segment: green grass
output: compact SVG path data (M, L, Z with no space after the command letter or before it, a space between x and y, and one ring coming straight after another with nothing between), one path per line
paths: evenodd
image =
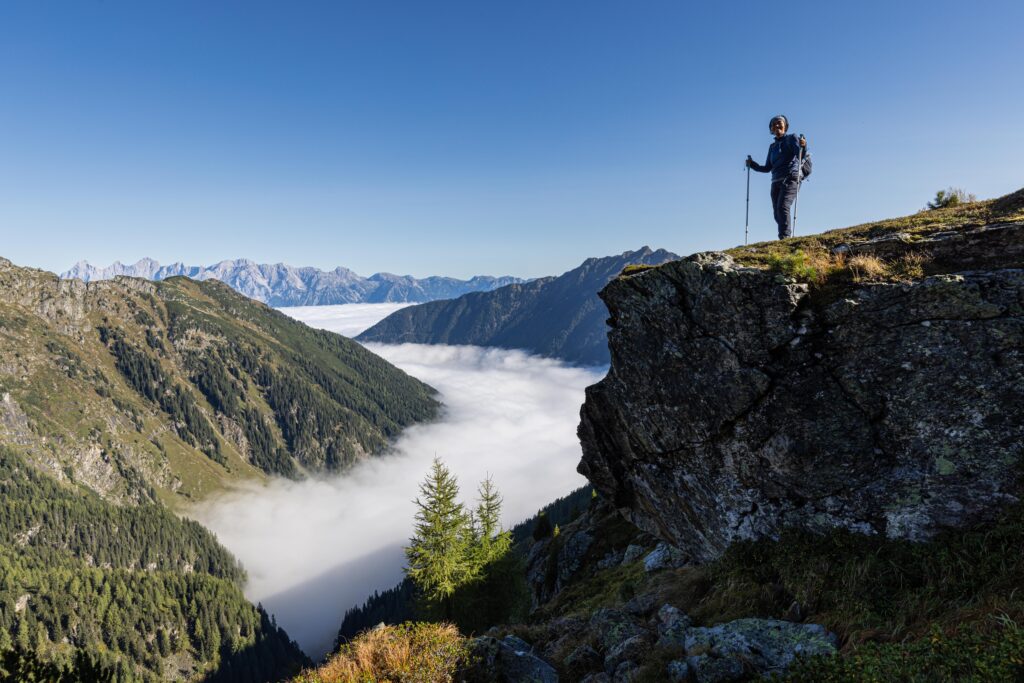
M1014 193L999 198L958 205L942 209L923 211L906 216L872 222L840 229L829 229L811 228L812 234L776 241L762 242L725 251L741 264L770 269L773 260L785 259L800 251L806 252L828 250L840 245L861 242L897 233L905 233L910 243L934 233L994 223L1024 220L1024 188Z
M973 622L961 628L948 631L935 627L925 637L906 643L870 643L856 649L845 656L813 659L796 664L784 679L800 683L845 683L849 682L880 683L897 680L915 683L930 683L934 681L989 682L1024 681L1024 628L1010 618L997 616L986 622Z

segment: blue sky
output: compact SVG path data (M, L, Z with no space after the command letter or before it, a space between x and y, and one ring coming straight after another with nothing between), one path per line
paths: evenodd
M227 258L414 274L538 276L563 272L585 259L650 245L682 253L734 246L743 236L746 154L762 160L770 140L766 122L780 111L811 139L816 172L800 195L799 234L916 211L940 188L957 185L986 198L1024 187L1024 55L1018 34L1024 18L1022 2L748 3L588 2L127 2L4 2L0 7L0 255L19 263L58 271L83 258L100 265L142 257L204 265ZM752 176L751 238L772 238L767 176Z

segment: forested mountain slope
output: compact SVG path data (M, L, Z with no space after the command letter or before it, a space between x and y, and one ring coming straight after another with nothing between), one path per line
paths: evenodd
M126 278L87 284L16 266L0 259L0 440L59 479L82 483L114 500L147 500L157 493L199 497L233 479L273 473L296 478L306 471L338 470L369 454L379 452L402 427L434 416L437 406L431 389L354 343L338 335L309 328L214 281L198 282L179 277L156 283Z
M117 508L85 488L56 482L6 448L0 446L0 653L14 649L22 657L66 667L81 659L112 680L162 680L189 677L204 671L221 670L221 681L262 681L288 674L306 661L303 655L264 613L247 602L240 589L245 573L209 532L195 522L180 520L159 503ZM1 679L21 680L26 672L5 670ZM84 675L80 668L68 680Z
M588 259L578 267L557 277L542 278L528 283L509 285L490 292L468 294L454 300L432 302L399 310L359 336L359 341L391 343L466 344L524 349L541 355L559 358L581 364L603 364L608 362L606 311L596 293L628 265L657 265L680 257L664 250L653 251L645 247L639 250L609 257Z
M166 507L208 495L237 479L341 469L381 449L406 425L433 417L438 407L431 389L346 338L309 328L214 281L200 283L179 277L156 283L128 278L87 284L0 261L0 680L145 680L265 681L281 679L307 660L267 614L247 602L242 592L245 572L209 532L196 523L179 519Z

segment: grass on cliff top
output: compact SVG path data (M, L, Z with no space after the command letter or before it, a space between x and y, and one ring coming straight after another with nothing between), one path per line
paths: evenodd
M867 223L850 227L830 230L821 233L737 247L726 251L740 264L758 267L772 267L773 263L802 251L806 254L829 250L842 244L854 244L898 233L905 233L911 240L939 232L995 223L1024 220L1024 188L1003 197L967 203L940 209L923 210L911 215Z
M736 247L725 251L741 265L773 270L819 289L830 290L850 283L913 280L935 272L926 251L915 248L914 244L931 234L1002 222L1024 221L1024 188L999 198L961 204L941 209L923 210L911 215L803 236ZM832 250L841 245L853 246L897 233L903 234L907 247L903 255L887 260L866 254L848 256ZM660 266L632 265L623 269L622 276L632 276Z
M421 682L440 683L454 680L459 670L467 664L469 659L468 642L452 624L409 623L399 626L382 626L363 632L317 669L304 672L294 679L291 683L326 683Z

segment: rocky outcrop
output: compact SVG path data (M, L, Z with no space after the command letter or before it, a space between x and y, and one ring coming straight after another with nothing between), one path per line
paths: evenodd
M1021 495L1021 465L1024 437L1024 270L1002 267L938 275L907 282L851 284L829 298L775 272L739 266L725 254L706 253L614 280L600 293L611 314L609 340L612 362L607 378L588 389L579 431L584 453L579 470L636 525L679 548L691 561L711 561L735 540L775 536L783 527L823 530L836 527L896 538L924 540L940 530L986 520ZM1005 237L1004 228L989 233Z
M534 654L531 647L519 638L508 636L500 640L496 638L487 636L474 639L469 646L475 661L473 667L464 674L466 680L492 683L558 683L559 678L554 668L542 659Z
M587 619L564 617L534 628L536 642L531 646L511 635L500 641L493 637L478 639L473 648L483 654L483 661L496 663L491 670L501 670L502 652L518 651L523 666L539 667L543 656L559 665L566 681L630 681L645 668L647 677L658 676L655 680L692 681L711 683L752 680L774 674L783 674L800 658L835 655L838 639L821 625L760 618L744 618L709 626L694 626L683 611L668 603L663 603L655 610L637 612L626 609L599 608ZM544 680L526 677L499 680ZM656 663L655 651L666 664Z

